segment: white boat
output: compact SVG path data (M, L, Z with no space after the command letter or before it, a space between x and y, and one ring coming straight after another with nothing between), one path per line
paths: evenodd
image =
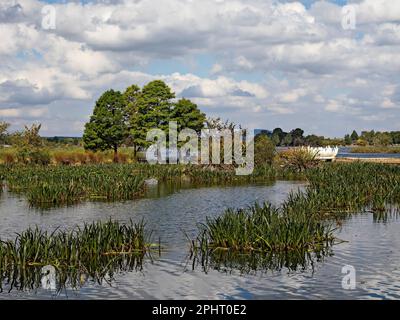
M339 147L333 147L327 146L329 147L306 147L307 151L309 151L311 154L315 155L315 159L320 160L330 161L334 161L339 151Z

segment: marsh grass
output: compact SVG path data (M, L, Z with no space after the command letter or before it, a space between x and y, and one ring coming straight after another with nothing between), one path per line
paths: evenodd
M235 210L229 209L221 216L213 219L207 218L206 223L199 225L199 234L196 240L192 244L192 251L193 253L199 250L206 252L210 250L229 250L239 252L284 252L300 250L304 250L317 251L333 243L334 239L332 226L327 223L316 218L303 210L294 212L289 211L287 207L276 208L270 204L265 203L263 206L256 204L246 209L241 209Z
M154 246L150 243L151 235L146 232L144 222L124 224L110 220L106 222L96 222L77 227L70 231L64 231L57 229L52 232L43 231L38 228L30 228L23 232L18 234L14 240L0 240L0 284L19 289L30 289L37 288L40 284L42 267L51 265L56 269L59 289L68 284L74 287L80 286L89 278L101 283L106 278L112 278L114 273L122 271L140 270L145 256L149 256L150 252Z
M312 169L307 172L307 178L309 185L306 189L305 193L294 195L288 200L292 204L309 206L312 211L317 211L327 215L338 213L353 213L366 211L379 212L386 212L390 206L398 206L400 199L400 166L393 165L366 163L353 163L349 164L332 164Z
M145 177L139 174L134 174L130 167L126 165L91 165L74 167L68 166L11 166L3 167L2 173L5 177L8 188L11 192L21 193L25 195L31 205L42 207L48 207L76 203L84 200L103 201L129 200L141 195L144 191L144 183Z
M216 170L196 165L153 165L139 164L107 164L71 166L9 165L0 165L0 174L7 185L9 191L25 195L31 205L36 207L45 208L72 204L87 200L96 201L118 201L131 200L143 195L145 191L145 179L154 178L161 182L190 182L193 186L212 185L233 185L237 183L254 182L270 182L276 179L278 172L274 167L270 166L257 167L251 176L237 176L234 170Z
M374 221L379 222L387 221L389 214L398 213L398 207L400 199L400 167L380 164L359 163L349 164L328 164L309 169L305 172L308 184L304 191L292 192L288 197L278 208L266 203L261 206L257 204L246 209L233 210L229 209L219 217L212 219L208 218L205 223L200 225L197 238L191 244L192 254L207 256L211 252L224 251L236 253L266 253L299 252L304 251L317 253L337 242L334 236L335 225L340 226L343 218L352 214L357 214L368 211L374 213Z

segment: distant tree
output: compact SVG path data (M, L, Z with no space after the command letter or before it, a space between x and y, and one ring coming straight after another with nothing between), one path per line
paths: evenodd
M391 132L390 133L390 134L392 138L393 144L400 144L400 131L393 131Z
M275 145L281 145L282 141L284 138L286 134L281 128L275 128L272 132L271 138Z
M305 143L310 146L323 146L325 137L321 136L313 135L308 135L308 136L304 138Z
M377 133L376 133L374 138L373 139L373 145L383 146L387 146L393 143L392 137L389 133L385 132L379 132Z
M351 138L352 142L356 142L359 138L359 135L358 134L354 129L351 135Z
M278 134L272 134L271 139L271 140L274 144L275 146L279 146L281 144L281 140Z
M375 131L373 130L369 131L364 131L361 133L361 137L359 138L361 138L367 142L368 144L372 145L374 140L375 135Z
M287 133L282 141L282 145L285 146L291 146L293 142L293 139L291 134L289 133Z
M292 137L292 143L294 146L301 145L304 143L304 136L303 138L304 131L302 129L298 128L295 129L290 132L290 133Z
M127 129L125 121L125 112L126 112L122 94L118 91L108 90L97 100L94 110L89 122L85 126L83 137L84 145L85 149L96 151L101 150L113 149L114 153L114 161L118 162L118 148L122 143L127 134Z
M345 145L351 145L353 141L350 135L348 134L346 134L344 138L344 141Z

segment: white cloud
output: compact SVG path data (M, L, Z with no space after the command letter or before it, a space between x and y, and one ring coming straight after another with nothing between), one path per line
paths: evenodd
M356 30L343 30L341 26L341 6L325 1L316 1L309 10L299 2L265 0L199 1L172 0L168 1L94 1L86 5L76 2L54 4L57 14L57 29L48 31L41 28L41 9L45 3L37 0L3 0L0 5L0 116L10 118L15 125L33 119L46 122L49 134L64 130L78 134L96 99L102 91L111 88L122 89L133 83L143 84L158 77L171 85L179 96L191 98L209 113L235 119L245 125L276 126L280 123L295 124L297 120L306 127L314 126L323 134L341 134L365 121L371 127L384 116L389 130L398 127L400 91L396 85L400 79L400 2L391 0L362 0L349 2L356 9ZM206 64L198 57L205 56L210 60ZM379 110L379 119L371 116ZM333 120L325 123L325 117ZM337 125L330 127L337 120Z

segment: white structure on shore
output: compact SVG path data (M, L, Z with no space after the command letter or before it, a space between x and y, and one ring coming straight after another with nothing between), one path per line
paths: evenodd
M307 151L308 151L314 155L315 155L315 159L319 160L334 161L338 153L339 149L338 147L333 147L327 146L329 147L306 147Z

